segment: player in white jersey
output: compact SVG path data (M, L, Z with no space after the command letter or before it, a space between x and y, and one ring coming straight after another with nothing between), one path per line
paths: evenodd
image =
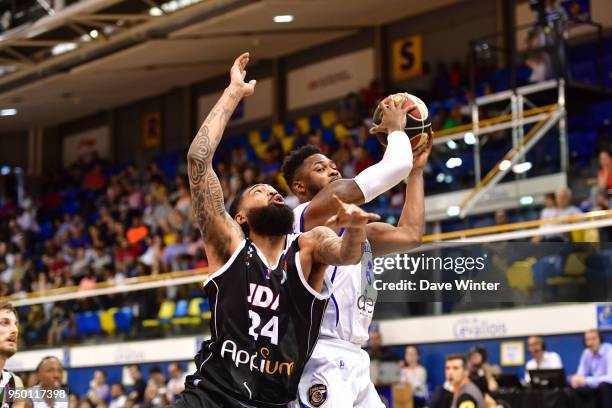
M331 198L335 195L344 201L356 204L368 202L408 177L405 204L397 227L384 223L369 223L365 231L368 239L361 262L355 265L329 268L327 274L334 287L334 292L325 314L320 333L319 341L303 373L299 386L299 400L295 402L295 407L330 407L337 408L360 407L369 408L384 407L370 379L368 354L361 348L368 339L368 330L372 317L376 300L376 291L373 286L372 257L408 250L420 244L424 226L424 197L422 172L431 150L432 137L427 148L413 160L409 138L404 132L406 107L396 105L387 99L380 104L384 112L382 124L371 132L387 131L388 135L388 146L381 161L365 170L353 179L342 179L334 163L313 146L306 146L291 153L283 164L283 173L289 185L300 201L300 205L294 209L295 231L306 231L324 223L334 214L335 206Z

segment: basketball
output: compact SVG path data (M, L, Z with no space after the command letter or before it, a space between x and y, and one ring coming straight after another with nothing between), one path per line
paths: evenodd
M424 102L416 96L408 93L398 93L391 95L395 102L410 100L412 107L407 113L407 117L406 126L404 130L410 139L413 152L418 152L426 145L429 139L431 130L431 121L428 108ZM374 125L379 125L382 121L382 112L379 106L377 106L373 116L373 121ZM387 134L383 133L377 133L376 137L383 146L387 146Z

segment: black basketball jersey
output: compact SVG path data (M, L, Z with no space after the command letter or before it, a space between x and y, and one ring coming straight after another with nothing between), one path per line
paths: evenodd
M10 389L15 389L15 376L12 372L5 370L1 370L0 387L0 398L2 402L1 408L9 408L13 406L14 400L11 396L9 392Z
M242 403L259 407L281 407L296 399L298 384L305 365L317 342L321 323L329 296L318 293L308 285L303 275L299 261L298 235L287 235L285 249L276 266L268 266L263 255L249 238L245 239L224 266L213 274L204 286L211 308L211 339L204 343L196 358L196 363L203 381L211 381Z

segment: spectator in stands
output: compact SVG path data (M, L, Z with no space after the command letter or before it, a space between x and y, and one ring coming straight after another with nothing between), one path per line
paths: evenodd
M101 166L97 163L92 169L85 177L83 183L83 187L85 190L96 191L102 190L107 184L107 177L103 174Z
M576 389L581 389L579 395L583 402L594 399L598 401L600 407L612 407L612 344L608 343L604 343L600 332L595 329L587 331L584 336L584 341L585 349L582 354L576 374L571 377L571 386Z
M553 213L552 209L545 214L551 218L555 218L578 215L582 213L579 209L571 204L572 193L569 188L562 188L555 193L556 208ZM569 240L566 234L560 233L545 233L546 231L551 229L551 224L541 225L540 230L543 234L541 235L534 236L532 240L534 242L568 242ZM556 225L562 225L565 223L553 224Z
M598 184L599 189L605 191L612 190L612 159L609 150L602 150L599 154L600 169L598 173Z
M399 361L400 359L387 347L382 345L382 337L379 331L373 330L370 334L368 342L368 353L372 361L381 361L386 362Z
M110 396L111 394L111 400L109 404L109 408L124 408L128 399L125 390L124 386L120 383L113 383L111 387Z
M146 387L146 383L143 378L141 370L138 365L133 365L129 367L129 372L131 376L133 381L133 385L130 393L129 394L129 399L137 403L141 403L143 400Z
M419 353L416 347L410 346L405 349L405 359L399 363L402 367L400 381L403 384L409 384L412 386L414 401L416 407L424 407L428 397L427 372L425 368L419 363Z
M183 391L185 387L185 383L187 375L184 371L183 367L178 363L171 363L168 367L168 371L170 378L167 384L167 397L168 401L173 402L176 395Z
M453 399L451 404L451 408L460 408L466 406L478 408L485 408L484 396L477 386L470 380L469 371L467 370L465 358L461 355L455 354L446 357L445 372L446 381L450 384L453 395Z
M90 382L89 386L89 390L87 393L87 398L95 405L105 402L109 399L110 395L110 389L106 382L106 375L104 371L100 370L95 370L93 378Z
M148 386L153 384L157 392L159 401L166 401L167 387L166 383L166 379L160 367L156 365L149 369L149 375ZM145 400L146 398L146 391L145 392Z
M496 391L498 387L497 381L495 379L495 375L501 373L500 367L496 365L491 365L487 362L488 358L488 353L484 347L473 347L468 353L468 369L471 380L480 386L483 394Z
M529 353L534 357L527 362L525 370L525 381L530 382L529 370L544 369L559 369L563 368L562 360L558 353L546 350L544 339L540 336L530 336L527 341Z

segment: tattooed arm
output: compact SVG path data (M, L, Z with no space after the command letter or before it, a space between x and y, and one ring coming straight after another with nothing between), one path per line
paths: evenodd
M212 159L230 117L240 101L243 97L252 95L254 91L255 81L243 82L246 75L245 68L249 60L249 54L245 53L236 59L231 69L231 83L209 114L192 142L188 154L188 169L194 218L204 238L204 244L209 263L211 273L218 269L228 260L243 238L243 234L241 228L225 211L223 194L219 180L212 167Z
M334 195L332 199L337 208L337 214L327 220L328 227L320 226L300 235L300 260L304 276L312 288L320 292L322 286L325 269L329 265L350 265L358 263L361 258L363 250L363 244L366 238L365 228L368 221L380 219L377 214L367 213L354 204L346 204ZM346 228L341 238L329 227L338 228Z

